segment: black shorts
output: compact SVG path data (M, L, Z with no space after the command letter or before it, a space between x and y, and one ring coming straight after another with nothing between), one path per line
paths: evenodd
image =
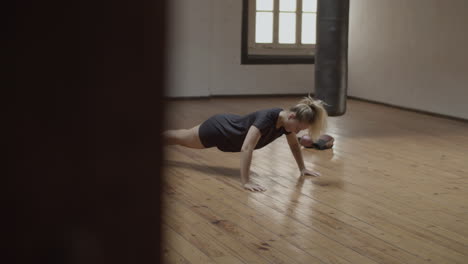
M219 131L217 127L216 126L217 122L217 118L220 118L220 115L216 115L211 117L202 123L199 128L199 136L200 140L204 147L209 148L218 146L217 141L218 140L220 140L223 136Z

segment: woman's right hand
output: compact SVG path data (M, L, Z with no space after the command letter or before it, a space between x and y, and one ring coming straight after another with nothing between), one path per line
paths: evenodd
M247 190L256 192L259 191L257 192L262 192L266 190L266 188L258 184L250 182L247 183L242 186Z

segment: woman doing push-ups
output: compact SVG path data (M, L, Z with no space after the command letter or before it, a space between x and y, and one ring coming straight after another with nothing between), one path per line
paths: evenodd
M309 170L305 167L299 142L296 134L303 130L308 129L308 133L312 140L316 139L325 131L327 120L327 114L320 100L314 100L310 96L302 99L298 103L287 110L280 108L273 108L261 110L242 116L230 114L219 114L211 117L202 123L190 129L168 130L163 133L166 145L179 145L191 148L201 149L215 147L224 152L241 152L241 164L240 169L241 183L244 188L251 191L262 191L266 190L264 187L251 181L249 178L252 156L255 149L260 149L284 134L286 134L287 141L291 151L298 165L301 176L308 175L315 176L319 176L319 173Z

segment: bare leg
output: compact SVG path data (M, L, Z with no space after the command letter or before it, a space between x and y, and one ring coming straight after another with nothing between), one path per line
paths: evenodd
M165 145L179 145L191 148L202 149L206 148L205 147L201 142L199 136L198 129L199 131L199 125L190 129L168 130L164 132L163 133Z

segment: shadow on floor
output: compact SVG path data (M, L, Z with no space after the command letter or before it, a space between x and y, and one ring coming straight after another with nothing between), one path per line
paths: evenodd
M193 169L202 173L206 174L217 175L221 175L233 178L239 179L240 175L239 176L240 173L239 168L233 168L217 166L213 166L201 164L191 163L179 161L169 160L165 160L163 164L164 164L165 167L175 167L180 168Z

